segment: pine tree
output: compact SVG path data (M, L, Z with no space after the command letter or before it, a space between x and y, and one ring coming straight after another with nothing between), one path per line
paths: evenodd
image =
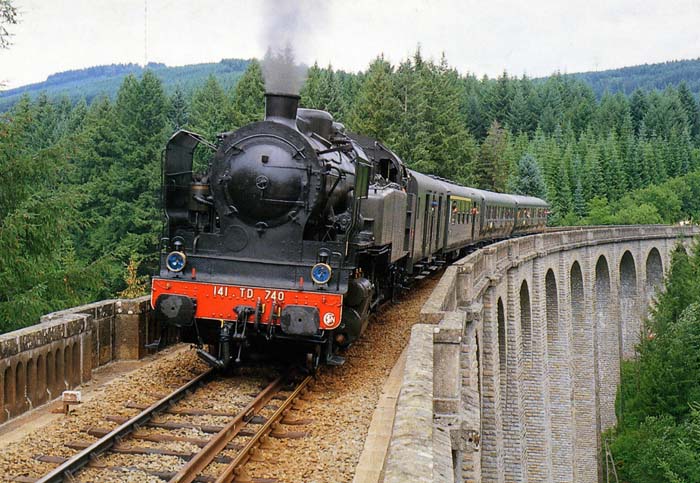
M81 186L69 185L71 165L67 161L70 146L60 144L36 150L26 142L28 131L37 128L35 119L27 111L0 117L0 169L4 175L0 177L0 298L0 333L35 323L42 314L67 306L80 304L99 294L100 276L90 267L76 261L74 254L72 233L85 225L78 207L84 194Z
M691 137L697 138L700 134L700 107L696 99L689 89L685 81L683 81L679 84L678 91L679 101L682 106L688 121L688 130Z
M301 104L305 107L319 109L321 94L322 70L316 61L308 70L305 82L300 92L301 100Z
M204 85L200 88L195 90L192 100L190 111L190 124L193 130L204 136L212 142L216 140L216 135L231 129L234 127L231 118L232 114L232 110L229 99L220 85L214 76L210 75Z
M627 113L624 119L620 130L619 143L619 150L622 166L626 179L626 186L630 189L640 188L642 183L640 170L641 162L637 146L637 142L634 133L632 118L631 114Z
M553 210L552 224L559 224L564 217L572 210L573 200L568 168L564 157L562 157L559 163L558 176L556 184L554 184L551 191L554 193L551 199Z
M180 85L177 85L173 93L170 98L170 107L168 115L170 125L173 131L176 131L183 128L187 125L189 118L188 105L183 91Z
M473 175L477 187L483 189L498 191L503 192L508 178L508 166L505 158L505 154L507 143L507 133L500 125L497 121L494 121L489 129L487 136L482 145Z
M341 87L339 78L334 71L332 65L329 64L322 72L320 97L322 109L328 111L332 114L342 119L345 106L343 105L342 98L340 91Z
M510 108L509 116L507 123L512 132L517 133L521 132L526 133L530 132L532 128L531 123L531 113L524 93L522 88L516 88Z
M498 121L500 125L506 125L511 117L511 112L510 108L514 95L511 81L508 76L505 70L501 76L497 78L495 83L491 83L484 95L484 104L487 115L488 122Z
M251 60L245 72L237 84L233 94L232 109L233 127L241 127L249 123L260 121L264 118L264 109L265 111L264 97L265 89L261 66L257 60Z
M605 195L609 201L617 201L623 196L627 189L626 179L618 150L618 136L613 128L602 145L601 166L602 171L606 177L606 190Z
M392 81L392 66L382 57L377 57L370 66L365 80L358 93L357 100L353 106L348 124L351 130L379 139L391 146L395 137L396 129L395 124L400 116L401 105L394 89L394 85Z
M81 98L75 105L71 111L65 128L67 133L74 134L79 132L83 130L85 121L88 111L88 107L86 102L84 98Z
M546 198L546 189L540 167L532 155L528 154L524 154L517 163L515 173L511 178L509 184L509 190L516 194L537 197L542 199Z
M478 95L473 93L466 98L466 107L465 107L467 123L466 124L469 131L475 138L482 140L485 138L487 129L486 118L484 114L480 99Z
M118 263L121 271L132 255L143 260L143 274L153 270L156 262L159 233L162 226L160 211L160 154L170 132L167 116L168 102L160 80L148 70L139 80L132 76L126 77L119 91L114 110L114 118L117 129L116 146L110 149L119 154L117 158L107 158L108 165L93 177L89 184L92 199L89 204L94 225L89 232L88 243L93 254L111 254ZM113 274L114 289L121 288L124 279Z
M683 106L680 101L678 94L674 89L669 88L661 94L657 92L651 92L648 97L649 106L643 120L646 129L660 138L667 139L674 128L680 131L688 126L688 122L687 115Z
M582 178L583 174L582 173L580 157L575 158L573 163L574 179L574 186L572 210L579 217L583 217L587 215L586 206L586 201L583 189Z
M648 104L646 94L639 88L634 91L630 100L630 112L635 133L639 136L642 124L648 108Z

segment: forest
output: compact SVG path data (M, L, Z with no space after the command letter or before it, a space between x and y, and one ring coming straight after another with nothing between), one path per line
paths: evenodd
M551 203L551 225L643 223L670 223L697 218L700 213L700 105L685 83L662 91L637 89L630 95L604 94L599 100L589 85L570 76L555 75L543 81L503 74L494 80L461 74L444 59L426 60L419 51L396 66L379 56L359 75L313 65L301 93L303 106L329 110L350 130L381 138L413 168L481 188L542 196ZM217 134L263 118L264 88L260 64L253 59L235 86L223 86L213 74L192 89L177 85L170 95L155 70L125 77L114 100L104 96L88 101L25 95L0 120L0 263L0 333L35 323L43 313L111 296L141 294L147 289L148 277L156 268L163 219L160 206L160 162L165 143L176 129L187 128L215 141Z
M615 473L608 467L609 481L644 483L691 483L700 481L700 357L700 247L696 246L690 255L679 245L672 254L671 267L666 279L665 287L652 311L644 331L646 335L639 344L637 358L623 362L621 385L617 399L616 409L618 424L604 435L613 456Z
M177 86L189 92L202 83L208 76L213 75L222 86L227 89L232 88L245 70L248 64L248 60L236 59L224 59L218 62L169 67L161 63L148 63L145 67L137 64L110 64L66 71L50 75L45 81L0 91L0 112L7 111L26 94L34 99L40 95L45 95L52 99L67 97L74 103L84 98L88 103L104 94L114 99L125 77L131 75L140 76L147 70L153 71L161 81L166 92L172 93Z
M649 90L661 90L670 85L677 85L684 80L692 92L697 96L700 92L700 59L670 61L663 63L647 64L593 72L587 72L572 74L577 78L590 84L598 96L606 92L621 92L630 96L638 88Z

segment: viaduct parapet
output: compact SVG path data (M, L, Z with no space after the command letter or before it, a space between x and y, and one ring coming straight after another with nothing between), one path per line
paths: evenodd
M116 360L141 359L146 353L145 345L160 337L160 333L152 316L148 296L134 299L107 300L45 315L38 324L23 329L0 335L0 423L8 420L59 397L63 391L74 388L90 380L94 369Z
M636 344L643 336L642 321L657 289L661 287L672 249L680 242L687 246L700 231L697 227L625 226L555 232L509 240L478 250L448 268L421 313L422 324L414 325L385 469L385 482L434 482L543 483L553 482L602 483L598 462L604 445L600 433L616 424L615 401L622 359L634 357Z

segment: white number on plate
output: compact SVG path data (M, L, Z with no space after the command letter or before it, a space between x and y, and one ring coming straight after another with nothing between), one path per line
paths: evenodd
M280 302L284 301L285 296L285 292L283 291L265 290L265 300L271 300L275 301Z

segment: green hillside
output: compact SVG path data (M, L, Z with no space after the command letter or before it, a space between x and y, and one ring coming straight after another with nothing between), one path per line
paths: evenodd
M691 60L679 60L653 64L648 64L594 72L588 72L572 74L573 76L590 84L597 96L601 97L606 90L612 93L621 92L630 96L636 89L649 90L662 90L669 86L676 86L684 81L690 90L697 98L700 94L700 58Z
M114 98L125 76L132 74L140 76L145 68L135 64L112 64L62 72L49 76L46 81L28 85L0 92L0 112L5 111L13 105L26 93L33 98L43 91L51 98L59 97L65 95L74 101L84 97L89 102L96 97L104 94ZM206 63L175 67L171 67L158 63L149 63L146 68L152 70L162 82L166 92L172 92L176 86L180 85L184 92L190 92L196 86L203 84L209 75L213 74L223 88L228 89L232 87L247 67L249 61L241 59L224 59L217 63Z
M595 72L574 73L569 76L582 80L591 86L599 99L607 90L611 93L621 92L629 96L637 87L647 91L654 90L662 90L669 86L676 86L684 81L695 97L700 97L700 59L682 60L620 68ZM66 95L74 101L84 96L88 102L104 93L113 99L124 77L129 74L141 75L145 69L141 66L134 64L112 64L62 72L49 76L46 81L28 85L0 92L0 112L8 110L25 92L33 98L41 92L46 92L50 98ZM217 63L205 63L176 67L171 67L158 63L149 63L147 68L154 71L163 83L166 92L171 93L176 85L180 85L185 93L190 93L193 87L203 84L204 80L212 73L222 87L228 90L234 85L248 64L250 60L236 59L225 59Z

